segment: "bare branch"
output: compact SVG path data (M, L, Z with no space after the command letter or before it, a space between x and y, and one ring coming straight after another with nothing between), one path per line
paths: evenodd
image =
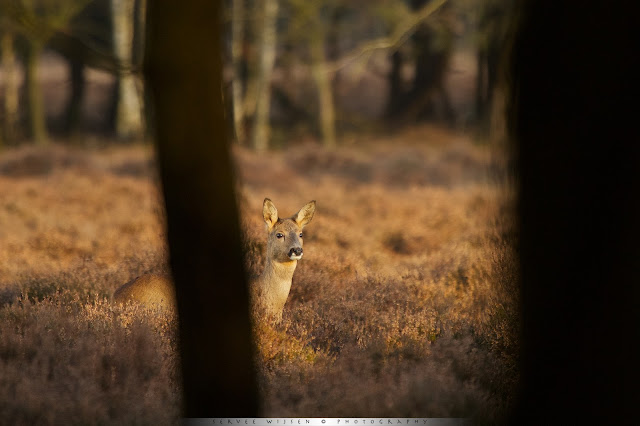
M392 49L394 50L401 46L414 32L418 26L445 4L449 0L433 0L418 11L412 14L406 21L399 25L391 36L381 38L364 43L351 51L351 52L339 59L327 64L326 69L327 72L335 72L347 66L353 62L363 57L368 60L372 53L377 50Z

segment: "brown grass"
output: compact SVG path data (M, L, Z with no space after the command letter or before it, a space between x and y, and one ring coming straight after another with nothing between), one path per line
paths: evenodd
M312 145L260 156L238 148L235 152L241 177L240 194L250 273L261 272L264 229L260 213L263 197L272 198L282 214L290 215L311 198L318 201L316 216L305 232L305 259L300 262L281 326L262 325L257 329L258 357L264 416L475 416L480 422L498 422L509 407L517 381L517 297L512 247L514 235L509 198L504 186L487 178L498 163L489 150L437 129L419 128L394 137L382 137L329 153ZM59 148L5 152L0 159L0 287L0 417L13 424L52 423L176 423L180 405L173 318L134 307L118 307L109 302L116 287L143 272L160 272L166 268L163 215L149 148L134 147L89 152Z

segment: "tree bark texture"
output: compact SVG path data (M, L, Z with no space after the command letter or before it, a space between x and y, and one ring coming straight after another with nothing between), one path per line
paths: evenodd
M221 2L205 0L177 3L165 0L148 3L147 42L144 67L152 101L152 122L158 149L160 173L167 210L170 263L175 282L179 321L185 417L255 417L258 406L249 310L249 294L245 276L227 126L223 109L221 49Z

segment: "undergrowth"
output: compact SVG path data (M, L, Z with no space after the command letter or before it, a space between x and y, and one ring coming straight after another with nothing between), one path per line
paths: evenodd
M502 182L489 181L483 171L496 162L485 149L459 139L454 145L405 140L392 146L377 143L328 153L313 146L260 155L236 148L247 271L254 277L262 270L265 235L261 212L262 200L269 196L285 217L312 198L318 201L316 215L305 231L305 255L297 268L281 325L258 324L255 335L263 417L327 416L440 417L473 417L478 423L498 424L510 409L518 382L518 301L511 197ZM0 305L0 417L5 424L177 424L181 401L174 317L135 306L117 306L111 301L114 289L145 272L167 272L163 206L148 150L135 147L93 153L56 148L52 151L7 152L0 163ZM50 156L45 168L32 172L39 156Z

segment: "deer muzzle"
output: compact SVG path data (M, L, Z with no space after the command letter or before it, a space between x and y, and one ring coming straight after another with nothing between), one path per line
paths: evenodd
M291 248L288 254L289 258L293 260L298 260L302 258L303 253L303 249L300 247L294 247L296 248Z

